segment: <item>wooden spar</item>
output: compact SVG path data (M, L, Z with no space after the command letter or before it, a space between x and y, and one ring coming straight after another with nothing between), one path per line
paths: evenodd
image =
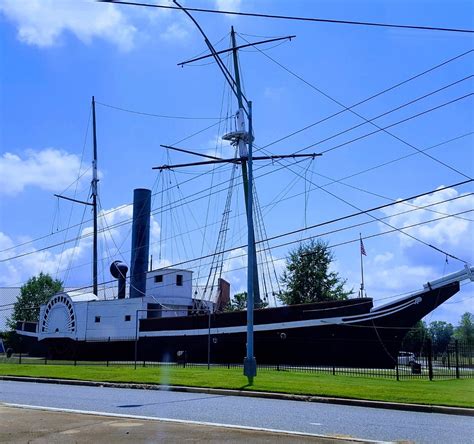
M290 40L297 37L295 35L288 36L269 39L253 43L243 44L245 45L236 46L235 49L240 49L248 47L251 47L263 44L268 43L285 40ZM214 54L208 54L203 56L202 56L184 61L177 64L179 66L183 66L190 63L212 57L216 56ZM234 48L230 48L214 52L217 55L223 54L234 50Z
M160 166L154 167L151 169L164 170L168 170L178 168L193 166L212 165L212 164L231 163L238 164L242 162L247 162L248 158L246 157L241 157L237 158L228 158L226 159L214 158L215 160L181 164L167 165ZM309 154L297 154L281 155L259 156L252 156L253 161L268 160L276 160L288 158L313 158L323 155L319 153L313 153Z
M56 194L54 194L55 197L66 200L71 201L77 203L83 204L84 205L93 206L93 203L76 199Z
M185 149L161 144L160 146L165 148L168 149L180 152L182 152L198 156L202 157L216 160L220 160L220 158L213 156L200 153Z

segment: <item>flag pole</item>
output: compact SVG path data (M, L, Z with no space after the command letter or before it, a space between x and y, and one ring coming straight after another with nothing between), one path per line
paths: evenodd
M361 280L360 293L360 297L364 297L364 280L363 265L363 261L364 249L362 241L361 233L359 233L360 237L360 254L361 274Z

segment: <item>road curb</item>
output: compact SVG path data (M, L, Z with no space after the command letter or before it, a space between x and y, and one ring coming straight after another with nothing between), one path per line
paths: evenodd
M344 398L279 393L271 392L207 388L203 387L175 386L155 384L137 383L117 383L67 379L34 377L0 376L0 380L8 381L59 384L98 387L119 388L149 390L173 391L193 393L201 393L225 396L241 396L261 398L323 403L375 408L410 411L428 413L435 413L468 416L474 416L474 409L470 408L452 407L432 405L401 403Z

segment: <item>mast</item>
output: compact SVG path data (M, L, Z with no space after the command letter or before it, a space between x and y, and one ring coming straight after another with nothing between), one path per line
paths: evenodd
M236 131L230 133L223 136L223 140L228 140L239 149L240 161L242 165L242 173L246 205L248 232L247 302L247 333L246 356L244 360L244 374L248 379L249 384L252 385L257 372L256 360L254 356L254 329L253 324L255 303L260 304L260 299L258 281L255 241L253 221L253 167L252 151L253 147L252 104L243 94L241 88L237 52L238 48L236 44L235 31L231 27L232 49L235 75L234 79L227 69L201 27L188 11L179 4L177 0L172 1L191 19L201 33L211 53L205 57L213 57L238 101L239 109L236 114L237 126ZM247 114L249 130L246 132L245 116ZM224 159L214 159L206 163L213 163L222 161ZM169 166L158 167L159 170L174 168ZM252 45L260 44L264 42L258 42Z
M255 245L255 237L253 223L253 216L250 214L253 210L252 200L253 182L251 185L249 181L248 167L247 162L250 164L251 158L250 150L252 142L251 119L250 102L248 115L249 125L249 134L248 149L242 137L238 139L239 154L241 158L241 162L242 178L244 190L245 203L248 222L252 219L251 227L248 223L248 232L252 231L253 247L251 252L250 243L248 246L248 256L253 255L252 260L252 269L253 281L253 290L254 296L252 305L248 304L248 306L255 306L260 307L261 303ZM241 84L236 41L234 28L232 25L231 29L232 51L233 55L234 75L239 109L237 115L238 131L245 131L244 112L244 107L242 97ZM249 299L250 294L246 295Z
M92 100L93 129L93 150L92 173L92 180L91 185L92 191L91 195L92 199L93 215L93 292L96 296L98 293L98 243L97 234L98 230L97 223L98 216L97 215L97 196L98 192L97 187L98 180L97 173L97 148L96 125L95 98L93 95Z
M93 268L92 272L93 278L93 292L96 296L98 293L98 241L97 236L98 230L97 221L98 217L97 210L97 201L98 189L97 184L99 180L97 172L97 147L96 126L95 97L92 95L92 106L93 128L93 152L92 169L91 192L92 202L84 201L56 194L53 195L59 198L84 205L93 206Z
M248 253L247 286L248 290L247 295L247 352L244 361L244 375L247 376L249 384L253 385L253 379L257 373L257 367L256 360L254 356L254 311L255 301L259 301L258 284L255 242L253 220L253 195L252 191L253 181L253 166L252 153L253 149L252 126L252 102L248 101L248 110L249 130L250 136L248 146L248 187L251 191L248 195L248 200L245 200L248 204L247 218L248 232ZM255 281L257 285L255 288Z

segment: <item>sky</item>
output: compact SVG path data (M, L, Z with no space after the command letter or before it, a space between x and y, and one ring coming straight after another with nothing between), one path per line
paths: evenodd
M91 98L96 98L100 212L100 282L112 285L108 267L115 258L129 263L133 188L152 189L151 250L154 268L173 265L194 270L195 284L203 285L210 260L216 246L233 166L183 168L159 173L153 166L197 161L197 157L164 149L165 144L226 158L234 156L233 148L220 139L231 128L237 105L216 64L210 58L181 67L176 64L207 52L203 38L183 12L76 0L0 0L0 286L19 286L41 271L50 273L68 286L88 286L91 281L91 208L54 198L54 193L87 201L90 192L92 145ZM274 264L273 276L282 274L288 252L306 238L321 236L330 246L335 259L332 266L357 294L361 281L359 234L365 239L364 276L367 295L380 304L397 295L422 288L422 284L473 263L473 182L456 185L474 176L473 131L474 41L472 34L345 25L193 13L217 50L229 47L231 25L236 29L238 44L292 35L296 38L238 51L244 93L253 104L254 147L261 154L324 153L313 159L279 162L255 162L255 183L265 227L256 236L269 239L293 231L299 232L269 240L271 250L262 261ZM285 15L474 29L474 7L472 1L400 1L390 0L354 1L186 0L185 6ZM246 233L241 178L236 170L228 228L223 270L235 293L245 289ZM458 294L427 317L425 321L444 320L456 325L462 313L473 310L473 285L466 283ZM330 220L427 192L407 202L328 224ZM351 106L457 56L456 59L346 111Z

